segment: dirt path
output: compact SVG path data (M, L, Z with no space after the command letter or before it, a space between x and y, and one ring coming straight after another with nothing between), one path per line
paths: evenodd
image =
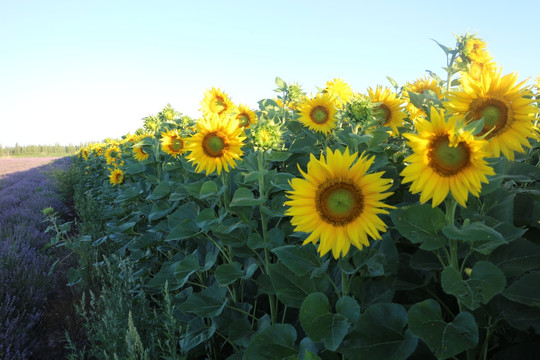
M0 158L0 178L1 178L11 173L28 170L32 168L40 166L51 162L60 157L30 157L26 158Z

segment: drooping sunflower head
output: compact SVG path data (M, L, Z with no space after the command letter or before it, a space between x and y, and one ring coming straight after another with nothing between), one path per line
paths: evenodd
M116 145L110 145L105 152L105 156L107 164L113 164L120 160L121 156L121 152L120 148Z
M326 82L326 85L322 93L327 93L338 100L335 105L340 109L343 108L346 103L350 101L353 96L353 91L351 87L340 78L336 78Z
M186 151L186 140L181 137L177 129L169 130L167 132L161 133L161 139L160 139L162 151L175 157L175 158L182 154Z
M381 126L389 126L392 130L392 135L396 136L399 134L398 127L404 124L404 119L406 118L406 114L403 110L404 101L397 97L397 96L390 88L379 86L377 86L375 90L371 88L368 89L368 95L372 102L376 104L373 111L374 116L378 119Z
M249 127L257 122L257 116L255 112L250 109L247 105L240 104L235 110L233 114L233 116L238 122L239 126L243 127L244 128L249 128Z
M204 98L201 102L201 109L204 117L210 117L214 115L217 115L221 117L232 111L233 107L233 104L227 95L219 89L212 87L212 89L205 92Z
M444 110L439 111L432 107L430 120L422 118L418 119L415 124L418 134L403 134L409 141L407 142L413 151L413 154L406 158L404 162L409 163L401 173L404 178L403 183L411 182L410 190L413 194L420 193L420 202L424 203L431 199L433 208L438 205L451 193L453 197L461 206L465 207L469 192L478 197L481 189L481 183L488 183L486 175L494 175L494 171L484 159L486 155L484 149L487 142L476 138L469 132L463 130L463 123L456 117L445 119Z
M442 91L441 87L435 79L426 76L418 79L412 83L408 82L404 85L403 89L403 93L404 97L408 100L408 104L406 105L406 109L412 121L422 116L426 116L423 110L418 108L411 102L409 92L424 94L428 91L432 91L439 100L443 98Z
M227 172L231 169L236 167L236 160L240 160L243 153L241 149L245 137L243 128L239 126L237 119L227 117L221 118L215 114L214 116L202 119L197 122L197 131L188 141L187 150L192 151L186 158L191 162L197 163L196 172L206 171L207 176L217 170L218 176L223 169Z
M533 106L534 101L531 97L532 93L529 87L525 86L523 82L517 84L517 73L501 76L501 70L494 71L486 68L482 71L479 80L465 74L461 79L462 91L449 92L448 96L450 100L446 105L449 111L463 118L467 123L484 118L484 126L479 135L484 136L489 141L486 150L491 157L499 157L501 153L510 160L514 160L514 152L524 153L523 147L531 147L528 138L538 138L539 130L535 125L534 115L539 110Z
M287 193L289 200L284 204L290 207L286 211L286 215L292 216L291 223L295 227L295 231L311 233L302 244L319 243L318 250L321 256L332 250L333 257L345 256L349 252L351 244L361 250L363 246L369 246L368 236L374 239L381 239L380 232L386 231L387 225L380 219L379 214L388 214L387 208L394 208L382 202L393 193L387 191L391 186L391 180L382 178L383 172L368 174L368 170L375 159L355 153L350 155L348 148L343 152L327 149L326 159L322 154L318 160L311 154L307 168L307 172L300 171L304 179L296 178L289 182L293 190Z
M124 175L123 171L116 167L110 171L109 180L110 178L110 183L113 185L118 185L123 183L124 179Z
M300 116L298 120L309 129L326 134L330 133L335 128L337 120L335 116L337 112L335 105L335 99L328 92L323 94L319 94L314 98L306 98L299 106Z

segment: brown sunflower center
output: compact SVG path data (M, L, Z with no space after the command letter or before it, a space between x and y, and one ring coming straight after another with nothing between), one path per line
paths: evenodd
M227 109L227 105L223 98L220 96L215 96L209 103L209 108L211 112L216 114L220 114L226 110Z
M225 153L229 146L229 142L225 134L220 131L214 131L204 136L202 143L202 147L205 154L211 157L222 157L224 153Z
M386 126L389 122L391 115L391 111L389 107L385 104L381 104L375 108L374 111L376 117L383 118L384 120L385 121L381 124Z
M456 146L450 146L450 142L447 133L434 138L429 145L428 157L430 167L440 175L445 176L452 176L461 172L470 165L470 155L471 157L470 149L463 141Z
M471 105L472 114L474 121L484 117L484 126L479 134L480 136L492 130L486 137L488 139L494 136L502 130L506 125L509 117L508 114L509 113L508 108L502 101L494 99L488 99L472 106Z
M180 152L184 147L184 143L182 139L178 138L174 138L173 140L172 138L170 145L170 149L174 152Z
M236 116L237 121L238 119L239 124L241 127L245 127L249 126L250 122L250 120L249 116L244 113L241 113Z
M364 207L363 195L360 190L352 181L343 179L330 179L319 185L316 194L316 208L318 213L324 221L335 226L344 226L352 222L361 214Z
M329 119L329 112L327 108L321 105L319 105L310 110L310 117L312 121L318 124L322 124L326 123Z

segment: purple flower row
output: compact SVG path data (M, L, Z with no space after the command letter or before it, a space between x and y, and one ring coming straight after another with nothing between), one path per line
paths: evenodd
M55 187L54 182L47 174L48 170L65 168L69 163L70 158L64 158L50 165L13 174L0 180L0 359L27 359L36 340L34 332L38 324L48 295L55 279L47 274L52 260L40 250L49 241L49 235L44 233L47 226L43 221L42 208L51 207L60 214L68 213Z

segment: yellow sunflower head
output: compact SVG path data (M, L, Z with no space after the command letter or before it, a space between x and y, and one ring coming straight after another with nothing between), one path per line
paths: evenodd
M532 92L523 82L517 84L517 73L508 74L502 77L500 69L495 71L485 68L481 73L480 78L476 79L466 74L461 78L462 90L448 93L449 101L446 105L449 111L463 117L466 123L484 118L484 127L479 135L484 135L488 142L486 149L490 157L499 157L501 153L510 160L514 160L514 152L524 153L523 147L531 147L527 138L538 138L539 130L535 125L535 115L539 109L533 106L534 102L531 98Z
M394 208L380 201L389 197L392 193L387 191L391 186L392 180L382 178L383 172L367 174L368 169L374 161L374 157L368 159L365 155L350 154L347 148L343 153L327 149L326 159L322 154L318 160L311 154L306 173L299 169L304 179L296 178L289 182L293 190L288 192L287 196L290 200L284 203L290 208L286 210L286 215L292 216L291 223L295 227L295 231L311 233L302 244L319 243L318 250L321 256L332 250L333 257L337 259L341 255L345 256L352 245L360 249L364 246L369 246L368 236L374 239L381 239L380 232L386 231L387 225L379 218L378 214L388 214L387 208Z
M236 109L233 116L238 122L239 126L243 127L244 128L249 128L249 127L257 122L257 116L255 112L250 109L247 105L240 104Z
M480 79L482 73L486 71L488 72L492 72L497 70L497 64L494 62L487 62L483 63L479 62L471 62L468 66L468 75L472 78L476 80Z
M390 88L379 86L374 90L371 88L368 89L368 96L373 103L380 103L376 105L373 111L374 116L377 118L382 126L389 126L392 130L392 135L396 136L399 135L398 126L402 126L406 117L406 114L403 110L404 101L397 97L397 96Z
M406 109L409 114L411 120L415 120L420 117L426 115L423 110L418 108L411 103L410 99L409 92L412 92L422 94L429 90L434 92L439 100L443 98L442 91L441 87L435 79L424 76L426 77L417 79L412 83L408 82L404 85L403 89L403 93L404 97L408 100L408 104L406 105Z
M353 91L351 87L340 78L336 78L331 81L328 81L324 90L323 89L323 93L327 93L340 101L336 101L336 105L339 109L343 108L344 104L350 101L353 96Z
M337 120L335 116L337 112L335 105L335 99L328 92L323 94L319 94L314 98L306 98L299 106L299 110L300 114L299 121L309 129L326 134L330 133L336 125Z
M161 134L161 139L160 139L162 151L166 153L171 155L176 158L178 156L182 154L186 151L186 140L180 136L177 129L173 129L175 130L170 130Z
M117 168L115 168L110 171L110 173L109 177L111 185L117 185L122 184L124 179L124 175L123 171Z
M217 115L221 117L233 110L233 104L227 95L219 89L212 87L212 89L205 92L204 98L201 102L202 110L204 117L210 117L214 115Z
M89 154L89 153L88 149L83 147L79 151L79 157L81 157L85 160L88 160Z
M466 62L470 62L485 63L491 62L493 58L486 49L487 45L483 40L479 38L474 35L470 35L468 34L461 38L458 44L458 49L462 58L464 58Z
M406 158L405 162L409 163L401 173L404 178L403 183L411 182L410 191L414 194L421 192L420 202L424 203L431 199L433 208L438 205L447 197L449 192L461 206L465 207L469 192L478 197L481 189L481 183L489 183L485 175L494 175L494 171L484 159L486 155L484 149L487 142L476 138L470 133L463 130L463 124L455 117L445 120L444 110L439 111L432 107L431 112L431 121L421 118L414 123L418 134L403 134L408 140L408 145L413 149L413 154Z
M121 157L121 153L120 148L116 145L110 145L105 152L105 156L107 164L113 164L117 162Z
M197 122L197 132L189 139L189 143L187 149L192 152L186 158L191 162L197 163L196 172L206 171L207 176L217 170L218 176L223 168L227 173L230 169L237 167L235 160L239 160L243 154L241 148L245 138L243 128L239 126L236 119L227 117L223 118L214 115L214 116L202 119Z

